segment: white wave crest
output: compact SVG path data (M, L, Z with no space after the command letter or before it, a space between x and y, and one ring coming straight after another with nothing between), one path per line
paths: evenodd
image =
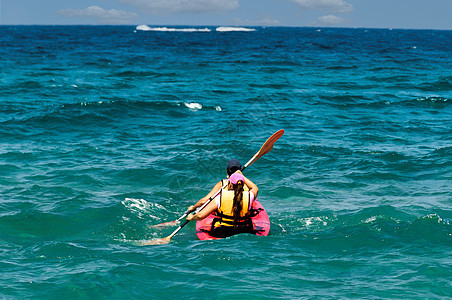
M177 28L157 27L150 27L146 25L138 25L136 28L136 30L145 31L149 31L168 32L210 32L212 31L208 28Z
M227 27L223 26L221 27L217 27L216 30L218 32L249 32L256 31L256 30L252 28L238 27Z
M194 111L202 109L202 105L198 103L184 103L186 107L190 109L190 110L194 110Z

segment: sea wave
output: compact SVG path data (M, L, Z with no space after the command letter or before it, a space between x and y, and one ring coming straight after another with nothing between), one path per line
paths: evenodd
M282 219L273 217L275 228L274 234L292 235L301 233L307 239L331 241L335 240L340 241L346 240L357 245L365 246L369 243L375 243L376 247L379 242L386 241L395 243L404 242L420 242L429 241L441 244L449 244L451 237L450 232L452 223L451 219L441 217L439 213L433 213L425 215L417 216L412 213L408 213L402 209L389 206L379 206L377 207L368 208L355 212L346 211L342 212L304 212L299 216L283 217ZM448 214L445 210L443 213Z
M157 72L152 70L146 71L123 70L123 71L116 72L111 74L111 77L130 78L134 78L155 77L168 77L173 78L178 76L178 73L174 72Z
M218 32L252 32L257 30L252 28L238 27L232 27L220 26L222 27L217 27L216 30Z
M73 103L44 105L37 109L35 108L32 112L28 111L24 114L22 110L11 111L10 106L0 106L0 110L10 113L0 118L0 124L5 126L10 125L36 125L40 124L47 127L53 124L58 127L64 125L69 129L73 126L79 124L97 124L96 126L112 122L114 123L128 115L138 115L150 113L160 113L165 112L169 113L172 117L183 116L191 112L202 110L215 111L219 112L223 110L220 105L204 105L199 102L162 100L148 101L132 101L121 99L117 100L83 101Z
M155 203L150 203L143 199L126 198L126 199L121 202L124 207L139 218L141 219L149 217L151 218L160 220L161 219L157 216L152 215L152 210L155 209L160 212L161 216L161 210L166 210L162 205ZM159 215L159 213L156 213L156 215Z
M448 107L452 103L451 99L450 99L443 97L435 97L426 96L424 97L412 98L400 101L401 102L396 102L393 104L397 104L404 107L416 107L433 108L438 109Z
M211 32L211 29L207 28L178 28L158 27L150 27L146 25L138 25L135 30L142 31L147 31L166 32Z
M184 105L191 110L195 111L198 110L202 109L202 105L198 103L186 103L185 101Z
M353 94L349 93L339 94L325 92L317 96L320 101L316 104L323 105L325 104L333 107L342 108L382 108L390 106L402 108L413 107L424 107L440 109L447 107L452 103L450 98L438 96L421 96L417 97L408 93L404 94L400 93L397 94L385 93L378 94L378 98L371 92L363 94ZM301 92L295 89L295 92L299 93Z
M211 29L206 27L204 28L197 28L191 27L187 28L165 27L167 26L159 27L151 27L147 25L139 25L136 27L136 31L144 31L167 32L209 32L213 31ZM253 28L239 27L238 27L221 26L214 29L218 32L253 32L257 30Z
M169 101L163 100L149 101L107 100L105 101L83 101L74 103L45 105L31 111L21 111L0 117L0 137L19 141L33 137L44 138L49 141L62 135L69 134L65 138L84 135L86 139L94 138L97 133L109 134L115 130L119 124L127 129L128 134L140 136L140 126L146 126L154 135L169 131L175 129L180 120L191 123L193 114L197 113L213 119L213 114L221 113L222 109L219 105L205 105L198 102L182 101Z

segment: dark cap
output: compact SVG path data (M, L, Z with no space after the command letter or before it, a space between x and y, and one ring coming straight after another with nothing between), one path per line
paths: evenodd
M240 161L236 159L233 159L228 162L227 171L227 173L229 176L237 171L242 169L242 167Z

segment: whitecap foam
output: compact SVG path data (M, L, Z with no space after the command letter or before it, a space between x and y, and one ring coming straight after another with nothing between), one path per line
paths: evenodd
M147 202L146 200L142 199L125 198L125 199L122 203L124 207L130 211L138 217L142 219L146 217L149 217L153 219L160 219L160 218L151 214L152 210L156 208L160 210L166 210L166 208L161 205L160 204Z
M446 221L441 218L438 214L434 213L432 214L430 214L424 217L421 218L424 219L429 219L435 221L436 221L441 224L447 224L448 226L449 222L450 221Z
M375 222L377 219L377 218L381 218L382 217L373 216L368 218L364 221L365 224L366 222L366 224Z
M149 209L150 208L150 204L145 200L144 199L140 199L126 198L122 203L124 206L134 211L145 211Z
M220 26L222 27L217 27L216 30L218 32L249 32L256 31L256 30L252 28L238 27L232 27Z
M150 31L151 29L149 26L145 25L138 25L136 28L136 30L145 31Z
M184 102L185 106L191 110L198 110L202 109L202 105L198 103L186 103L185 101L185 104Z
M306 228L314 226L317 227L326 226L328 225L328 221L327 223L328 218L329 217L308 217L304 218L301 218L297 220L302 223Z
M146 25L138 25L136 28L136 30L145 31L149 31L168 32L210 32L212 31L208 28L178 28L158 27L150 27Z

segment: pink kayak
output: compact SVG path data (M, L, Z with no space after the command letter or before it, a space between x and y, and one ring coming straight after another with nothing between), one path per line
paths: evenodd
M261 203L257 199L253 203L251 212L252 216L251 218L253 226L253 234L260 236L268 236L270 229L270 222L267 213L264 209ZM196 226L196 231L197 237L201 240L207 240L220 239L220 238L212 236L209 233L213 219L215 218L215 214L211 214L203 220L197 221Z

